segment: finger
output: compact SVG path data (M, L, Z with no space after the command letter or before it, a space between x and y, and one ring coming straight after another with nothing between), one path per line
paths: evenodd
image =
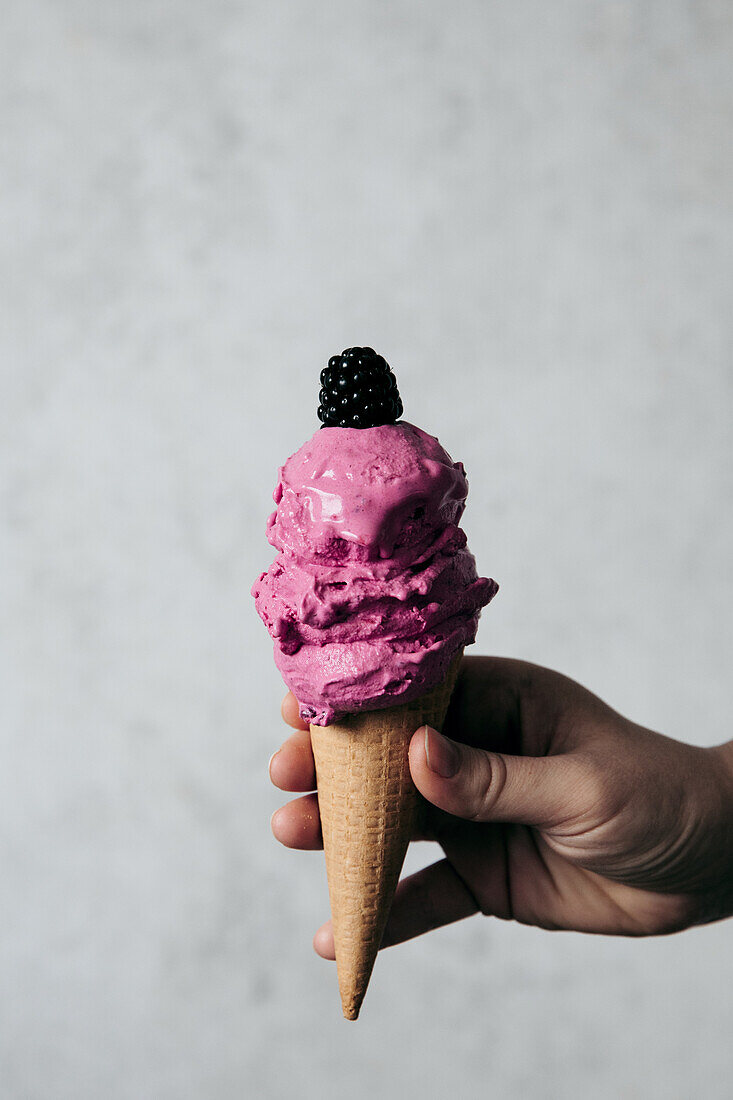
M272 783L281 790L290 791L313 791L316 786L315 768L309 732L299 730L291 736L271 758L269 764L269 772Z
M413 779L419 791L432 804L449 813L472 821L518 823L543 827L556 826L578 815L591 802L594 779L583 759L572 754L543 757L512 756L470 747L445 737L430 727L421 727L412 738L410 746L410 766Z
M463 658L453 690L443 728L446 734L465 743L479 747L489 747L496 751L518 752L521 738L520 705L525 665L509 659L471 656Z
M443 926L471 916L479 911L478 904L465 884L448 861L444 859L401 880L398 886L380 948L398 944ZM313 944L317 953L326 959L335 959L332 922L328 921L315 934Z
M480 824L453 818L448 819L452 824L441 830L438 840L451 866L468 888L482 913L504 919L510 919L514 916L510 891L509 865L506 838L510 830L522 827L491 823Z
M471 916L479 911L479 907L471 892L447 859L443 859L403 879L398 886L381 946L385 947L400 943L443 926Z
M469 745L513 755L545 756L552 746L559 748L561 727L563 746L569 751L577 742L577 736L587 737L586 723L561 721L569 714L582 712L586 719L593 714L602 719L613 713L599 698L574 681L550 669L515 659L472 655L462 660L443 729L446 735Z
M309 725L300 717L299 710L299 704L292 692L288 692L284 698L281 705L281 714L285 723L297 730L309 730Z
M313 946L316 953L326 960L335 961L335 949L332 924L331 919L321 926L315 934L313 940Z
M317 797L314 793L292 801L275 811L271 819L271 829L276 839L286 847L302 850L318 850L323 846Z

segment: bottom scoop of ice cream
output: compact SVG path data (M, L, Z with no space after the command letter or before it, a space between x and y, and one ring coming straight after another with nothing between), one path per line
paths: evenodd
M302 718L315 724L327 724L348 713L378 709L417 698L442 680L456 650L474 641L480 612L498 590L495 581L477 577L475 562L458 523L465 505L467 482L461 462L454 463L435 438L406 422L363 429L330 426L319 431L282 466L274 497L278 508L268 523L268 537L280 553L252 588L257 608L273 639L276 665L299 702Z

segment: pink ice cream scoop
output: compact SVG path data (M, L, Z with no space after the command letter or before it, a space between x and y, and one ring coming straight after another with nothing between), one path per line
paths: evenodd
M455 651L475 640L480 611L494 596L499 586L491 579L479 578L460 523L469 486L461 462L454 463L435 437L404 421L367 427L327 426L318 431L281 467L274 497L277 508L268 521L268 539L279 554L252 587L257 609L273 639L275 660L286 683L299 701L301 717L310 723L327 725L345 714L388 707L415 699L442 682Z

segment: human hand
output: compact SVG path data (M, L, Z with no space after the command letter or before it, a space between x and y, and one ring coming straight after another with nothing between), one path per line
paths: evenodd
M445 737L424 727L411 738L410 763L413 780L425 800L419 837L439 841L446 858L404 879L398 888L382 946L396 943L478 912L545 928L637 936L668 933L733 914L733 745L701 748L677 742L628 721L580 685L555 672L523 662L499 658L464 658L444 728ZM315 772L307 725L299 719L297 701L288 693L283 703L283 717L296 731L270 761L272 783L286 791L315 791ZM312 850L322 846L316 793L305 794L274 813L271 825L276 838L289 847ZM330 921L315 934L314 946L323 957L334 958Z

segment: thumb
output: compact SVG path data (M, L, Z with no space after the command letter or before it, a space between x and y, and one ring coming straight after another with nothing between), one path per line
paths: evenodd
M429 802L453 815L475 821L516 823L544 827L556 825L577 813L579 787L588 779L587 766L577 757L569 754L546 757L511 756L471 747L449 739L430 727L424 725L413 735L409 749L411 773L416 787Z

